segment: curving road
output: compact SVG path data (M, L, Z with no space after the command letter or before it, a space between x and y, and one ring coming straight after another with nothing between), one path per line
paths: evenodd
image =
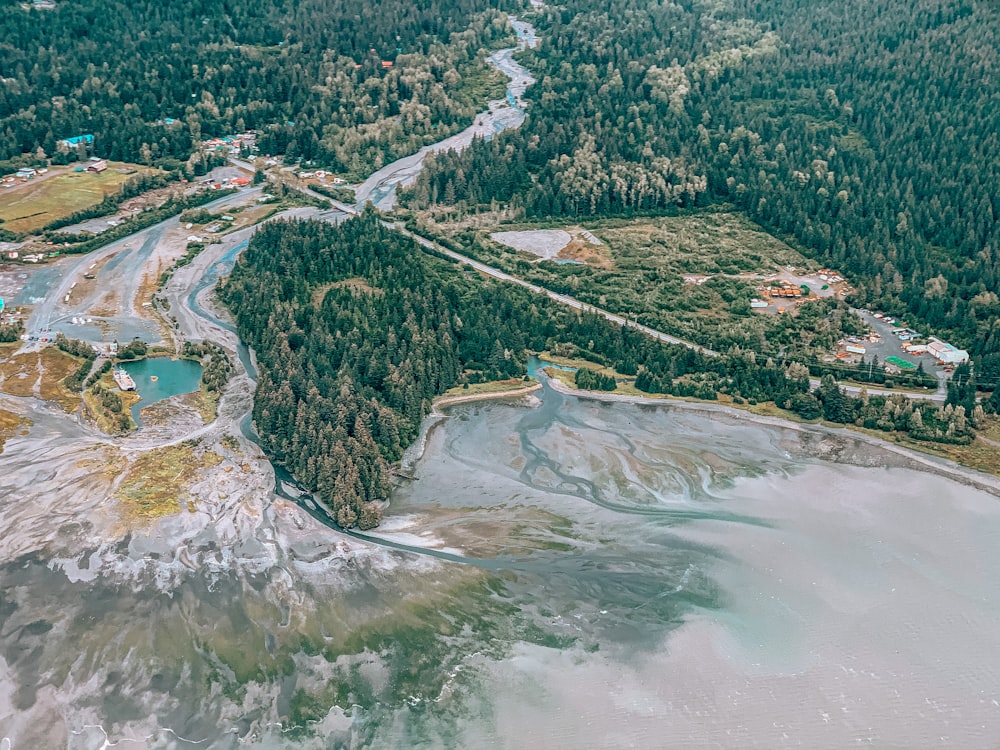
M718 356L718 353L697 344L635 322L624 317L583 302L571 296L559 293L539 286L451 250L440 245L427 238L407 230L400 224L385 224L411 238L423 247L443 255L493 278L520 286L537 294L541 294L555 301L578 310L596 314L615 324L629 327L665 343L680 345L702 352L709 356Z

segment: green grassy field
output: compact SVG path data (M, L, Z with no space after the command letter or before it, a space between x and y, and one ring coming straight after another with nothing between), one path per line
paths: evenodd
M52 169L69 170L36 178L26 184L0 190L0 218L5 229L20 233L37 231L48 223L99 203L105 196L117 190L131 177L147 169L136 165L109 161L109 168L101 173L73 172L72 167Z

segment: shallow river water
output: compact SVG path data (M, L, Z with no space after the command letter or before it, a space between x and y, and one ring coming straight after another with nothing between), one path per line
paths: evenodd
M905 458L848 437L758 425L721 414L576 399L545 388L534 401L455 406L431 431L414 476L395 492L385 525L368 541L315 524L303 511L262 491L252 532L234 530L225 517L195 528L174 519L95 548L86 544L87 514L60 508L56 478L23 500L52 506L35 518L5 490L0 519L8 528L29 522L65 530L29 550L6 546L0 572L0 732L14 747L98 748L128 738L130 747L624 748L629 747L995 747L1000 741L1000 603L997 580L1000 499L947 477L918 470ZM12 439L4 456L14 467L27 458Z

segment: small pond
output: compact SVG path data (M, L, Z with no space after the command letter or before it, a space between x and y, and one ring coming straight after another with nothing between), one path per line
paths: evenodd
M131 408L132 417L141 428L140 414L141 410L161 400L174 396L198 390L203 366L194 361L164 357L157 357L133 362L125 362L122 366L131 376L135 382L137 392L143 398Z

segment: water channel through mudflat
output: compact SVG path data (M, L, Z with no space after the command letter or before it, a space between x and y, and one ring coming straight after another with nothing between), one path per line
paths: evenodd
M7 441L0 476L0 724L0 748L437 748L996 747L1000 742L1000 591L1000 499L962 479L849 435L754 423L726 413L580 399L546 388L526 399L454 405L428 430L422 455L393 495L384 526L368 536L348 535L322 523L318 506L292 492L275 495L274 472L255 450L248 417L254 374L250 352L239 346L239 359L249 376L221 405L222 416L241 427L242 447L214 445L222 461L193 487L175 515L139 525L122 519L111 466L142 452L144 432L116 444L41 404L30 407L31 429ZM233 246L184 297L190 311L231 333L233 329L197 303L246 243ZM401 173L373 180L374 198L389 196ZM527 86L508 53L493 62Z
M9 501L0 508L2 522L64 525L58 552L28 551L0 566L3 622L0 638L0 717L17 718L43 709L66 724L70 748L103 747L104 739L144 738L138 747L326 747L348 742L375 747L831 747L993 747L1000 739L1000 603L996 581L1000 512L999 498L944 476L915 470L905 458L851 438L771 427L681 408L600 403L546 390L527 400L457 405L430 433L415 476L394 493L387 521L371 541L341 535L261 488L257 526L228 532L216 523L177 543L178 527L167 523L91 549L82 533L72 554L65 542L86 519L67 515L37 516ZM15 477L21 456L15 439L8 446Z

